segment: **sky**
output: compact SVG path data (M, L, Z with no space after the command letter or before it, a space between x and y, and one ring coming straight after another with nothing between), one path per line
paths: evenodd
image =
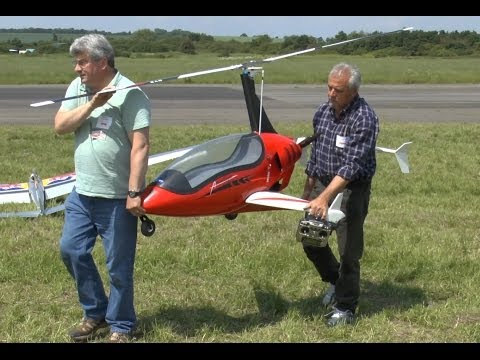
M0 28L4 29L13 28L68 28L104 31L115 33L120 32L132 32L142 29L163 29L169 31L178 29L215 36L238 36L244 33L249 36L260 35L268 35L272 37L281 37L295 35L306 35L325 38L333 37L341 31L346 33L362 31L368 33L376 31L383 32L398 30L405 27L414 27L414 30L431 31L474 31L480 34L480 16L0 16Z

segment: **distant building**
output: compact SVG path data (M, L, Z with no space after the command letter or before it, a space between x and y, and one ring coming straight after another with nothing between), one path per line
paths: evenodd
M31 53L35 52L36 49L30 48L23 50L19 50L18 53L21 54Z

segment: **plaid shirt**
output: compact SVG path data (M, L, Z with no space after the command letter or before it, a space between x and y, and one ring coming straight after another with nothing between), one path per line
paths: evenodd
M352 102L341 113L339 119L335 119L335 112L328 102L321 105L317 110L313 118L313 126L315 134L320 132L319 137L313 142L310 159L307 163L305 172L308 176L317 178L328 184L336 174L351 182L356 180L365 181L371 180L376 170L376 160L375 153L376 141L379 130L379 124L377 116L365 100L357 95Z

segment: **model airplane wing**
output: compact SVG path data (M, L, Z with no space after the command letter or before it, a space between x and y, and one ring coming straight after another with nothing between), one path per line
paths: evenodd
M73 172L68 173L47 179L42 182L44 187L45 193L45 199L47 200L55 198L61 196L65 195L71 192L75 184L76 178L76 174Z
M245 202L251 204L266 206L278 209L282 209L302 211L304 212L308 210L309 201L299 198L281 193L275 192L263 191L254 193L247 198ZM328 222L336 223L346 216L340 209L341 204L343 197L343 193L339 193L329 208L328 213Z
M175 159L185 154L195 147L196 146L189 146L191 147L187 147L170 151L160 153L149 156L148 160L148 164L149 166L170 160Z
M292 210L305 211L305 209L308 205L309 201L299 198L281 193L275 192L265 191L254 193L247 198L245 202L251 204L266 206L274 208Z
M0 217L37 217L41 215L48 215L65 209L63 204L52 207L47 207L46 200L53 199L70 193L75 185L76 180L76 176L75 172L66 173L42 180L34 169L27 182L12 184L0 184L0 204L15 203L34 203L38 209L30 211L8 212L1 212ZM148 163L149 166L177 158L183 155L196 146L192 146L165 152L159 153L149 156Z
M0 184L0 204L9 203L30 203L31 201L28 188L28 182L23 183L11 184Z

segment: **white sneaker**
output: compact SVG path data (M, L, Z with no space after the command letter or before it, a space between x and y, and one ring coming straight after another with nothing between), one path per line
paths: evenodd
M330 316L329 321L328 319L327 325L332 327L337 325L350 324L354 322L355 318L354 314L351 310L347 310L343 311L338 309L334 307L332 312L326 315L326 316Z
M335 301L335 285L331 284L330 285L325 294L322 300L322 304L326 307L330 306L331 304L332 306Z

